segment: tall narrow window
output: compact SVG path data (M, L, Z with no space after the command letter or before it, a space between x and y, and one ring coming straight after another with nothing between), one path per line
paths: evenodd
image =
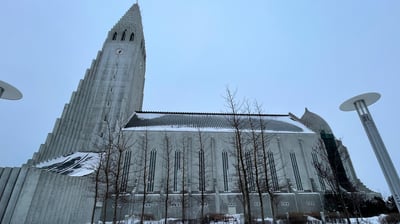
M112 39L112 40L116 40L117 36L117 32L114 32Z
M298 190L303 190L303 188L301 178L299 171L297 162L295 153L291 152L293 153L290 153L290 155L292 166L294 173L296 184Z
M268 151L267 154L269 168L271 175L272 190L275 191L279 190L279 184L277 175L275 162L273 153L270 151Z
M320 184L321 190L325 191L326 190L326 186L324 181L321 176L317 173L319 182ZM319 164L318 158L316 153L314 152L313 151L312 156L313 164Z
M121 40L121 41L125 40L126 32L126 30L125 30L122 35Z
M228 172L229 169L228 164L229 164L228 161L228 154L225 150L224 152L222 152L223 171L224 188L224 191L229 191L228 178L229 173Z
M149 171L148 176L147 191L149 192L153 192L154 190L154 179L155 175L156 159L157 151L153 149L150 153L150 158Z
M204 156L204 152L205 151L201 150L199 152L199 191L205 191L205 165Z
M255 191L255 184L253 170L252 160L252 156L250 151L246 151L248 152L245 152L245 155L246 169L248 177L249 189L251 191Z
M134 41L134 33L132 32L130 36L129 42L130 41Z
M127 190L127 185L129 173L131 158L131 151L126 151L125 154L123 165L121 181L121 190L122 192L126 192Z
M181 167L180 162L181 152L179 151L175 151L174 164L174 172L173 187L173 191L178 191L178 178L179 172L177 171L179 171Z

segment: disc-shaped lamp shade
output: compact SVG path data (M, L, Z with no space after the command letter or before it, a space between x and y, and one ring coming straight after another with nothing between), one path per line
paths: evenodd
M369 92L371 93L366 93L350 98L340 105L340 110L345 111L351 111L356 110L355 106L355 102L362 100L364 100L364 101L367 107L368 106L374 103L379 100L380 96L380 94L375 92Z
M0 80L0 98L3 99L14 100L18 100L22 98L22 94L18 89L11 85L7 83Z

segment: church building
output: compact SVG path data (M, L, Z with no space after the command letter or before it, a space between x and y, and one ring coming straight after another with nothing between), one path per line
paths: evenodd
M235 215L244 213L243 192L247 192L252 217L261 218L262 211L265 217L282 216L292 213L319 213L324 211L323 194L334 190L328 180L321 177L315 165L321 164L335 169L339 176L340 188L345 191L379 195L365 187L357 177L345 146L334 135L326 121L318 115L306 109L303 115L281 114L245 113L234 108L226 113L212 113L160 111L143 111L146 63L146 48L139 6L135 3L110 30L103 45L66 105L60 117L56 121L52 131L36 153L22 167L0 168L0 223L88 223L101 220L123 220L128 217L145 215L157 221L166 217L174 218L197 219L213 214Z

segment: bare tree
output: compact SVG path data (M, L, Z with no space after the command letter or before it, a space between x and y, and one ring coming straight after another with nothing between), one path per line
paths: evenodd
M251 217L250 196L251 192L256 192L258 197L261 213L262 222L265 222L265 206L263 198L263 194L267 193L270 198L273 222L276 222L276 201L275 192L281 189L289 186L285 176L284 167L284 163L281 158L280 163L274 158L275 153L269 149L270 142L274 135L266 133L268 122L262 113L261 106L256 102L252 105L246 100L240 102L236 101L234 94L227 90L226 102L231 114L230 121L235 133L235 142L234 140L235 151L234 155L237 161L237 167L239 187L242 193L242 200L245 210L245 218L250 223ZM246 205L248 210L250 215L246 216Z
M94 218L96 205L99 200L103 203L103 207L101 217L103 222L105 222L107 213L108 203L110 199L111 193L111 178L112 168L111 163L113 157L112 154L114 153L113 148L113 136L112 129L109 122L105 120L106 132L105 136L103 133L99 136L99 140L95 143L94 147L100 152L100 159L98 164L93 167L95 170L95 174L93 180L95 187L95 198L92 210L92 214L91 221L93 224Z
M126 190L126 185L124 176L127 171L124 171L124 160L125 152L131 148L130 143L122 131L122 127L116 125L113 128L107 120L105 123L106 133L99 136L99 139L95 146L100 152L100 159L99 164L95 167L94 178L93 177L94 184L95 198L92 210L92 222L94 222L94 216L96 204L99 200L103 202L103 208L101 217L103 222L106 221L108 212L107 211L109 201L113 201L113 206L112 219L115 224L118 217L117 213L119 205L121 202L120 198L121 193ZM125 169L129 169L129 164L127 164Z
M198 154L199 160L199 181L200 201L200 217L203 218L204 216L204 204L206 203L205 196L206 185L205 166L204 153L205 155L204 144L204 138L200 129L198 129L198 134L199 152L199 156Z
M185 195L187 193L186 184L187 160L187 155L188 143L184 140L186 139L182 138L182 157L180 158L181 160L182 165L181 166L181 218L183 223L185 222L186 218L186 201L187 199Z
M107 207L107 204L109 200L111 193L110 195L111 181L111 163L113 150L113 138L111 130L111 128L108 122L107 123L107 127L108 131L107 135L106 144L105 156L103 161L100 162L103 164L99 167L102 167L103 172L103 176L105 184L105 189L103 201L104 203L103 220L105 223L108 205Z
M320 139L313 148L314 157L313 161L313 165L315 169L318 176L319 176L321 184L327 183L334 199L340 204L346 217L347 223L351 224L350 219L350 214L348 210L348 206L346 202L345 197L346 192L341 185L340 180L340 175L338 171L338 164L337 160L348 159L346 158L330 158L324 143L322 139ZM339 154L335 156L340 156ZM333 159L336 160L332 162Z
M350 201L351 201L353 213L355 214L357 223L359 223L359 218L362 218L363 214L362 213L361 207L366 204L367 199L365 194L364 193L356 192L352 192L349 196Z
M164 169L165 175L165 181L163 181L164 185L164 211L164 223L167 223L168 215L169 196L170 190L170 179L171 165L172 147L170 137L166 134L165 133L164 140L164 153L165 171Z
M242 107L242 103L238 102L235 98L235 94L228 89L227 89L225 98L226 106L229 111L231 115L228 119L234 131L233 144L235 149L235 153L238 178L239 186L242 196L242 200L244 211L245 223L252 223L251 210L250 197L249 182L249 178L248 171L245 160L245 151L244 136L242 132L242 126L243 120L240 114Z
M129 169L129 164L126 166L124 166L124 160L125 152L132 148L132 144L122 131L122 127L117 124L117 127L114 134L112 141L112 145L113 153L111 154L114 158L110 161L111 169L110 169L113 191L111 192L114 196L113 200L114 204L113 209L113 224L117 223L118 215L117 215L119 204L123 202L120 197L123 193L126 193L126 184L122 181L124 181L124 173L128 171L123 169L126 167L125 169Z
M246 102L246 107L249 115L248 118L248 122L250 126L250 129L249 144L252 149L251 149L254 172L255 172L255 183L258 196L261 210L261 215L262 223L264 224L265 222L264 206L262 192L263 194L263 188L261 182L262 181L261 176L261 172L260 168L263 168L258 165L263 165L264 160L260 160L263 158L261 157L260 159L260 152L262 156L262 152L263 148L261 144L263 140L259 139L262 138L261 132L263 132L263 130L259 130L256 125L256 124L251 115L252 111L248 102ZM267 175L264 176L267 177Z
M123 135L118 134L116 142L117 156L115 167L116 167L115 173L114 180L114 184L113 182L114 188L113 193L115 196L114 201L113 222L115 224L117 223L117 214L119 198L121 191L120 185L121 173L122 161L123 153L126 149L125 140Z
M188 184L196 184L196 196L199 195L198 197L192 197L192 194L189 194L189 200L194 199L199 205L200 212L198 210L196 217L202 219L204 218L205 214L205 208L208 204L207 205L208 200L206 196L207 189L213 184L214 177L213 175L212 166L208 162L207 158L212 158L211 151L205 146L208 142L210 145L210 150L212 147L213 141L205 135L201 128L199 126L197 129L197 136L193 142L194 150L189 149L195 154L191 155L187 155L186 159L191 160L192 158L193 162L192 167L197 167L197 174L196 179L192 180Z
M148 174L148 134L147 129L142 139L140 148L142 149L143 157L143 161L142 159L143 164L143 168L142 166L143 171L142 175L143 187L143 194L141 212L140 223L143 223L144 219L144 212L146 201L147 194L148 188L147 190Z
M146 129L143 134L138 135L138 137L135 142L135 155L133 163L133 174L134 178L130 179L132 187L130 191L131 212L139 216L142 223L146 217L145 211L146 203L148 203L148 194L152 186L153 181L150 176L151 168L149 167L156 164L151 164L151 156L153 152L149 152L149 135ZM134 208L135 204L139 204L137 209ZM148 157L150 153L150 158ZM136 198L138 200L135 202Z
M246 133L246 144L249 148L249 153L252 157L249 172L250 177L254 176L253 180L255 187L258 197L260 206L262 223L265 223L265 219L263 194L266 193L269 195L271 204L271 210L273 221L274 223L276 219L275 204L275 196L274 192L285 186L279 179L284 178L284 175L277 175L284 172L277 172L277 169L283 170L284 166L278 167L274 159L273 160L274 154L269 148L270 141L275 134L267 134L266 131L268 123L263 117L261 106L256 102L251 105L246 101L245 101L247 116L247 125L249 130ZM255 110L255 113L252 111Z
M93 224L95 223L95 212L96 208L100 193L100 184L101 178L100 180L101 166L101 162L103 158L103 153L100 153L99 163L94 165L93 169L95 170L95 174L92 180L93 180L95 187L94 191L95 189L94 201L92 209L91 222Z
M270 167L274 167L276 170L276 164L275 166L273 159L272 161L273 154L268 148L273 135L266 135L267 124L262 118L262 108L256 101L255 105L255 109L258 116L258 120L260 133L259 140L260 138L260 145L261 153L260 157L262 158L262 173L264 173L263 179L264 183L262 188L264 193L265 192L269 194L271 205L271 211L274 224L276 220L275 202L275 198L274 191L279 190L275 187L279 187L279 185L274 187L274 180L275 178L275 183L279 183L278 178L280 178L272 173ZM281 168L279 169L283 169L283 163ZM275 173L277 172L272 172Z

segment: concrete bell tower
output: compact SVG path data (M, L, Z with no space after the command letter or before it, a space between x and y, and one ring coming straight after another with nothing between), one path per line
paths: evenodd
M94 151L93 142L104 134L107 125L114 129L118 125L122 126L133 113L137 110L141 110L142 106L145 77L145 63L146 59L145 44L140 10L137 4L134 4L116 24L109 32L101 50L93 61L90 68L86 72L84 79L81 80L77 89L72 95L69 103L65 105L62 115L57 121L52 132L48 136L45 143L41 145L40 149L28 163L35 164L67 154L79 151Z

